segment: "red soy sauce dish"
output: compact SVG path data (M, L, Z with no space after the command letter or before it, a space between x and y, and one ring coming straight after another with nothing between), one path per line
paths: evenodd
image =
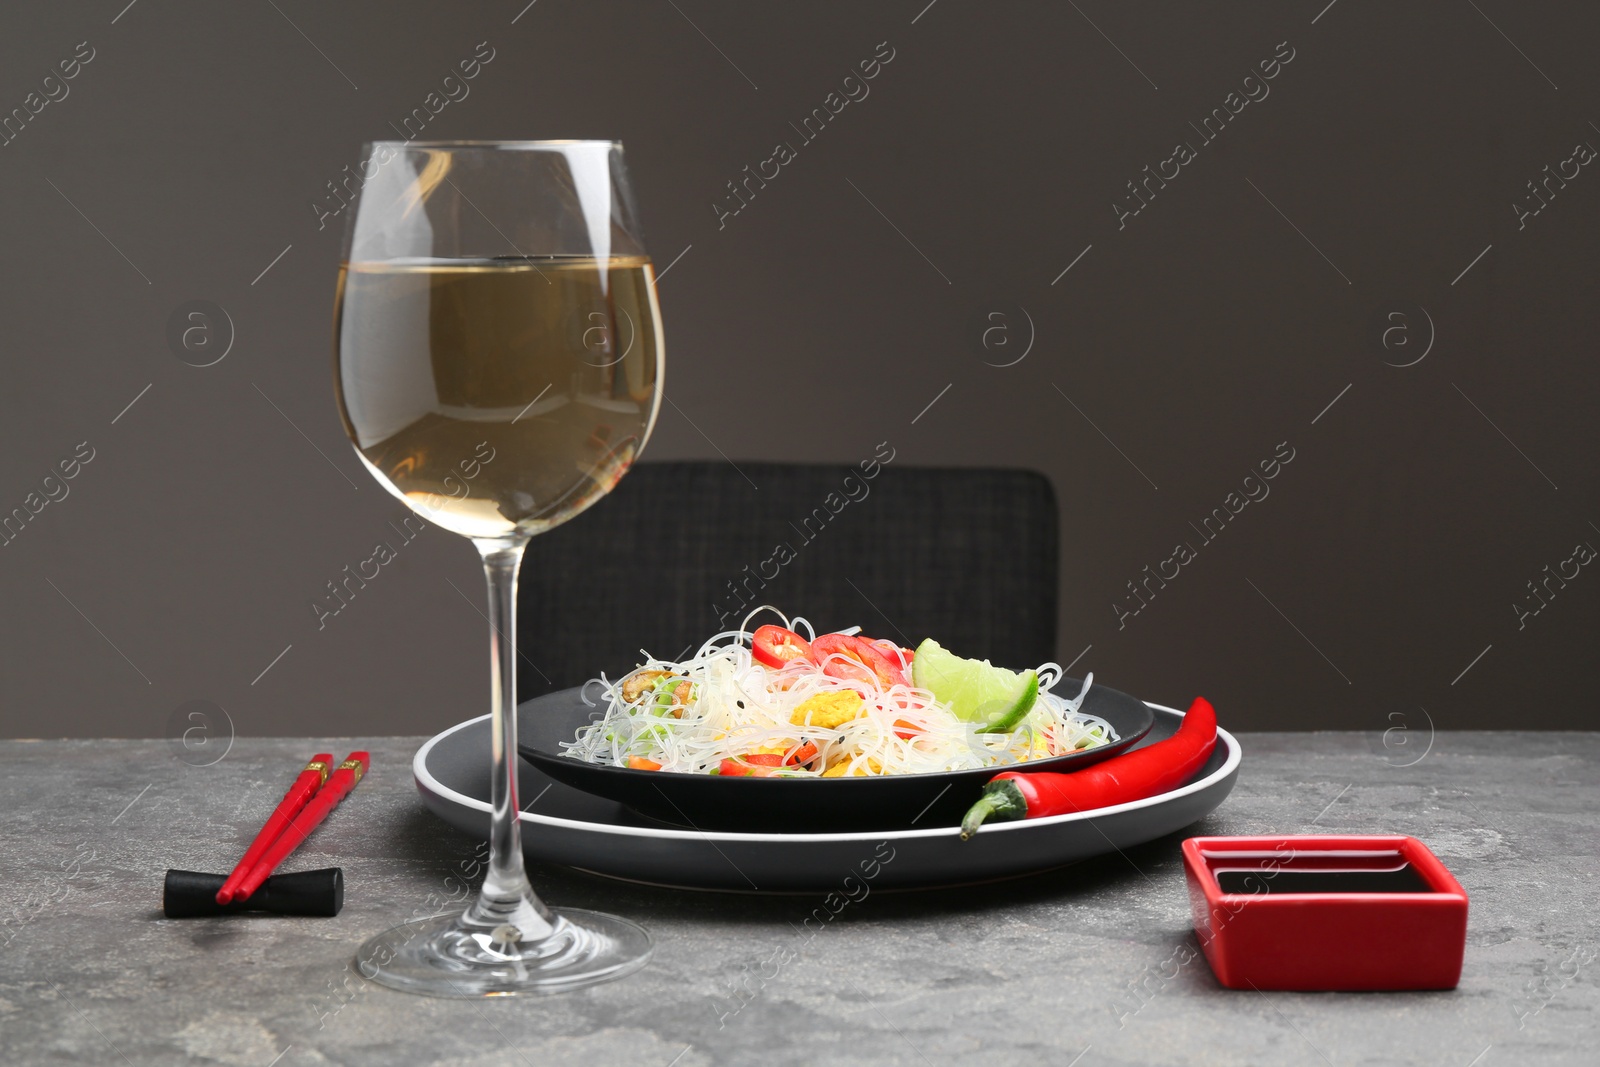
M1452 989L1458 984L1463 961L1468 905L1467 893L1425 844L1410 836L1310 836L1203 837L1184 840L1182 850L1195 930L1209 964L1222 986L1235 989L1322 991L1369 991Z

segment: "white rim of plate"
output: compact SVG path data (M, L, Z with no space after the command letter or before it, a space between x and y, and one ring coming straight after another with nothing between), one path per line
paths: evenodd
M682 830L624 826L561 818L522 810L518 820L563 829L666 840L700 840L771 844L794 843L900 840L959 835L960 826L913 830L799 834L734 832L691 829ZM1232 734L1219 727L1216 735L1228 745L1228 754L1223 765L1210 775L1177 789L1128 803L1057 816L983 824L980 834L1035 830L1071 822L1093 819L1148 807L1200 791L1230 775L1241 763L1242 749ZM413 774L418 785L424 790L467 809L487 815L491 805L453 790L439 782L426 767L427 757L436 744L452 734L491 718L486 714L458 724L427 740L413 758ZM1185 713L1166 706L1145 702L1152 709L1173 713L1181 719Z

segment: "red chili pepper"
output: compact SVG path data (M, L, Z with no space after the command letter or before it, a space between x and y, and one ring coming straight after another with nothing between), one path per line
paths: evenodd
M1076 772L1064 773L1006 771L988 781L984 793L962 819L961 840L972 837L986 818L1005 820L1066 814L1126 803L1165 792L1183 784L1203 766L1212 753L1216 740L1216 716L1211 703L1197 696L1174 736Z
M644 757L634 756L627 759L627 766L629 769L657 771L662 769L662 764Z

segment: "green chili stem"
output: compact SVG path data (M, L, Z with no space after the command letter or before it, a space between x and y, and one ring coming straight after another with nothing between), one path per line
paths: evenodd
M986 819L1009 820L1025 818L1028 813L1026 801L1017 785L1009 779L998 779L987 784L983 794L964 816L961 825L961 840L967 840L977 833L980 826Z

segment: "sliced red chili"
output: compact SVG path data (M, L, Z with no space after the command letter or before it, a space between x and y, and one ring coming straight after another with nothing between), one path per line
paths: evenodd
M882 652L891 663L908 667L913 663L915 657L913 650L902 647L891 641L880 639L870 639L869 643Z
M793 661L807 657L811 649L811 644L794 631L774 625L762 625L752 634L752 655L755 660L770 667L780 668Z
M860 681L885 689L896 684L908 684L901 669L870 642L859 637L836 634L820 636L811 643L810 660L822 667L825 673L849 681Z

